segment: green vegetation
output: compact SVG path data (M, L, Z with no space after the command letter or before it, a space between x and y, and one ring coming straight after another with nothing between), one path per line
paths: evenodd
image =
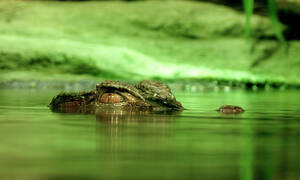
M243 0L243 3L246 16L246 37L249 38L251 34L251 17L253 12L254 4L254 0Z
M285 38L284 38L281 25L278 19L277 12L276 1L274 0L268 0L268 11L272 24L273 29L275 33L275 34L279 41L284 42L285 42Z
M275 34L275 35L280 42L285 42L285 39L283 35L283 29L281 26L283 25L281 25L277 15L277 8L276 1L274 0L268 0L268 12L270 19L272 23L272 28ZM251 34L251 17L253 13L254 5L254 0L243 0L244 8L246 16L246 37L249 38Z
M243 14L228 8L208 3L184 1L174 1L161 2L157 1L135 2L69 2L35 1L0 1L0 81L5 81L23 78L14 74L29 72L25 77L27 79L58 79L66 77L71 78L129 79L134 80L147 79L207 79L225 81L233 81L243 83L283 83L299 85L300 61L299 57L300 43L296 41L290 42L289 55L286 55L284 49L278 50L258 65L253 68L252 63L262 57L276 46L276 40L267 40L256 43L255 39L248 41L244 40L245 23ZM253 15L251 19L252 37L257 38L267 36L274 36L270 19ZM253 52L249 53L252 47Z

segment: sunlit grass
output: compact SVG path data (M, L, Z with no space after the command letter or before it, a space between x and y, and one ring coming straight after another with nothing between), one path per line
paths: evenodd
M268 61L254 69L250 69L252 60L260 56L265 48L272 47L275 41L266 41L259 45L258 50L250 56L248 52L250 44L244 41L244 19L243 15L229 8L212 4L186 1L179 2L175 1L161 2L134 2L130 3L120 2L87 2L83 3L47 1L43 2L35 1L28 2L20 1L22 7L9 23L0 17L0 69L15 71L38 71L49 72L49 76L55 73L66 73L80 75L85 74L95 77L109 77L129 79L155 78L174 79L192 78L197 79L205 78L210 79L234 80L243 82L292 81L296 82L299 67L291 65L299 63L296 58L299 48L296 43L292 44L291 55L288 60L289 63L282 64L281 52L276 52L272 61ZM251 15L252 36L260 35L256 33L270 34L271 24L267 18Z
M80 74L86 74L91 76L113 78L138 80L158 78L165 79L210 79L257 83L276 82L300 83L296 78L283 76L279 76L257 71L253 72L249 71L245 65L238 68L233 68L236 59L232 59L232 63L228 58L230 64L222 63L217 64L221 59L216 54L206 59L211 62L211 66L203 66L204 63L198 62L174 63L165 60L161 57L162 61L158 61L158 59L130 48L126 48L97 44L93 44L68 40L60 41L41 38L27 38L19 36L0 36L0 41L6 43L0 44L0 48L5 52L13 54L18 53L12 65L16 66L16 68L7 68L13 70L34 70L48 72L49 76L59 73ZM240 54L236 54L237 58L239 55L241 61L247 62L246 58ZM232 44L237 48L244 44L242 39L236 45ZM220 46L225 46L228 40L219 41ZM18 44L15 44L15 39L18 39ZM280 66L284 72L285 66ZM28 46L23 46L24 43ZM174 55L171 57L176 58ZM290 67L288 70L291 71Z

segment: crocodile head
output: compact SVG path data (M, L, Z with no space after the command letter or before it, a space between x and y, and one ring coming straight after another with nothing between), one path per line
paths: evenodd
M159 81L151 80L146 80L142 81L137 84L133 85L117 81L106 80L96 86L96 89L89 92L75 93L63 93L58 95L51 100L50 107L53 109L65 112L82 112L93 111L100 108L105 109L124 109L147 110L161 110L165 109L180 110L184 109L180 102L178 102L168 86Z

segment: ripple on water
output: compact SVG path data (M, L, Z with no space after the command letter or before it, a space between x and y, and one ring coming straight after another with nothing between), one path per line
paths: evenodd
M177 98L188 109L181 113L175 114L144 113L100 113L96 115L55 113L50 111L47 106L51 99L58 92L45 90L39 91L29 90L9 91L0 89L0 176L9 179L18 179L17 177L24 179L61 179L75 178L89 179L184 179L243 179L251 176L255 179L294 179L300 176L300 163L299 158L300 140L300 102L297 98L299 92L291 91L252 92L242 91L218 92L183 93L179 92L175 93ZM220 106L225 104L239 105L245 109L244 113L237 115L225 115L216 111Z

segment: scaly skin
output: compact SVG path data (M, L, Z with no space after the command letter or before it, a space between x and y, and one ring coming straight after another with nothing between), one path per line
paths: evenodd
M245 112L243 111L245 110L241 107L232 105L225 105L221 106L218 110L220 112L226 114L237 114Z
M146 80L142 81L135 85L124 83L117 81L111 81L107 80L97 85L95 90L89 92L77 93L62 93L58 95L53 98L50 104L51 109L63 112L73 112L94 113L98 108L105 109L124 109L147 110L161 110L165 109L178 110L184 109L180 102L178 102L168 86L159 81L150 80Z

